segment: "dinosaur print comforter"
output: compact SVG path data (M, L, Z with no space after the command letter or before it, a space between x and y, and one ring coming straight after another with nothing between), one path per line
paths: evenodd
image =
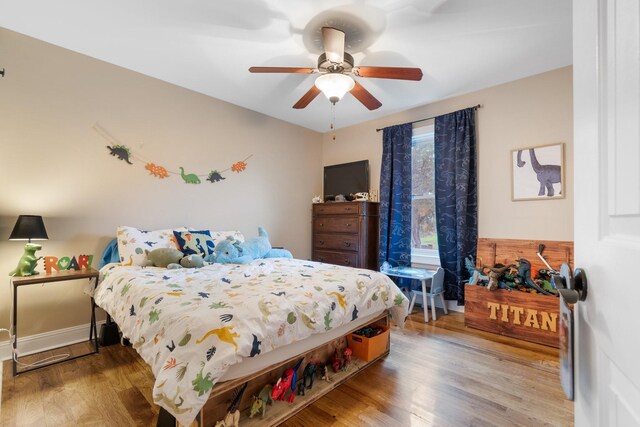
M240 361L342 325L356 319L389 308L396 323L402 323L407 315L408 300L387 276L377 272L293 259L261 259L245 265L213 264L197 269L168 269L110 264L101 269L100 282L94 294L96 303L110 314L141 356L151 367L156 379L153 392L154 402L168 410L182 424L189 425L205 403L214 385L230 366Z

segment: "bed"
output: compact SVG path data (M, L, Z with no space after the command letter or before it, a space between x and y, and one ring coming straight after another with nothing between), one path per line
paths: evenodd
M401 325L407 314L408 300L388 277L378 272L294 259L275 258L256 260L248 264L213 264L197 269L169 269L112 263L105 265L100 271L100 281L94 293L95 302L112 317L140 355L150 366L155 377L153 394L154 402L164 408L183 425L190 425L199 413L218 382L242 378L335 339L388 311L394 322Z

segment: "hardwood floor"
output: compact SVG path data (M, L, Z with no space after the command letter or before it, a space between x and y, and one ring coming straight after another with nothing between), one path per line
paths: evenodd
M532 426L544 425L573 426L573 403L566 400L560 386L558 374L558 350L552 348L464 328L462 313L439 314L438 321L425 324L419 306L402 330L394 328L391 338L391 355L347 382L286 422L284 426L499 426L507 425ZM158 411L152 400L153 377L150 370L131 348L116 345L101 349L99 354L13 377L10 360L5 362L2 383L1 426L155 426Z

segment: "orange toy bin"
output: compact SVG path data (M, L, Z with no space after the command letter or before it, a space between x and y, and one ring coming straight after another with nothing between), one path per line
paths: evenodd
M384 332L376 336L369 338L351 333L347 336L348 345L352 350L355 357L366 362L368 362L376 358L386 352L388 348L390 330L388 326L375 325L383 328Z

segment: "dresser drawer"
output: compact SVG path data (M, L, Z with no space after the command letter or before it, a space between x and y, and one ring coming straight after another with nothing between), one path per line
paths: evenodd
M314 250L313 253L312 260L315 261L344 266L353 267L357 267L357 253L341 252L324 251L318 250Z
M323 250L358 251L359 247L359 240L358 235L352 234L316 234L314 238L314 249Z
M313 229L314 233L358 233L359 223L359 217L355 216L323 216L314 218L313 223Z
M313 215L356 215L360 213L361 208L362 204L355 202L337 202L333 203L329 203L313 204Z

